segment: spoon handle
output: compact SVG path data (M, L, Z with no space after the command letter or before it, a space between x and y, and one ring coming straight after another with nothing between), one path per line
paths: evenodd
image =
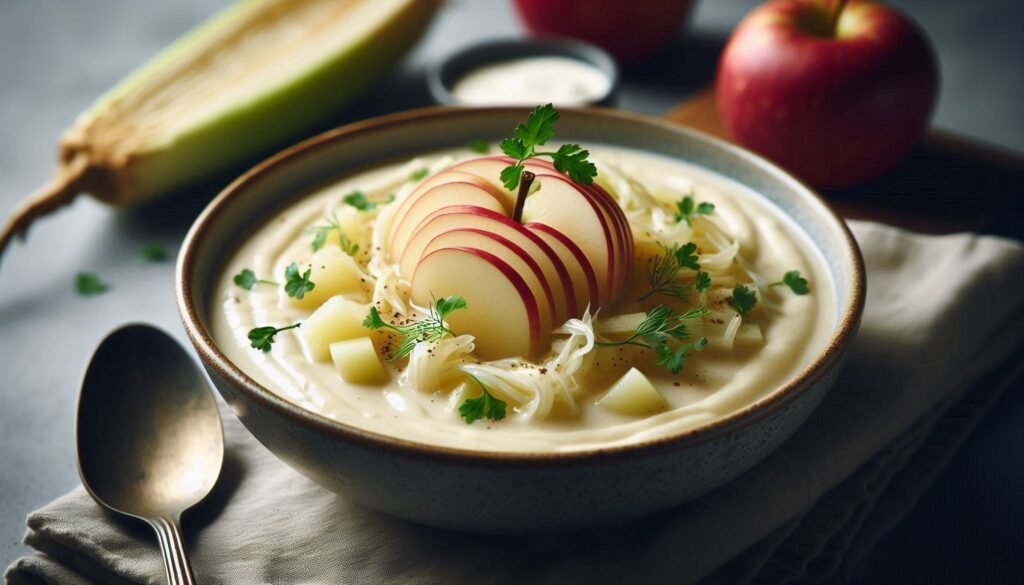
M195 585L195 580L185 549L179 520L175 517L160 517L148 521L153 528L157 535L163 558L166 571L168 585Z

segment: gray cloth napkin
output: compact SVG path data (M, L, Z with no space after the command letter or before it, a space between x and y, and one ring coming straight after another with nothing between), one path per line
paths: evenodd
M692 583L708 576L708 582L736 583L769 582L832 575L868 549L894 515L879 514L887 498L912 502L906 494L892 496L887 488L900 488L900 470L913 472L916 458L928 446L943 413L988 373L1009 362L991 388L999 388L1020 360L1012 356L1024 336L1024 247L1011 241L970 235L925 237L874 224L852 223L865 256L869 282L866 314L848 363L835 388L805 425L775 453L742 477L708 495L672 511L640 521L579 534L530 537L482 537L420 527L366 510L320 488L285 466L250 437L230 413L224 417L228 456L222 483L202 507L186 519L186 539L200 583L336 584L521 583ZM26 583L164 583L157 547L147 528L108 516L79 488L30 515L25 541L40 553L17 560L6 573L11 585ZM942 467L933 461L925 466L933 476ZM974 409L975 421L985 409Z

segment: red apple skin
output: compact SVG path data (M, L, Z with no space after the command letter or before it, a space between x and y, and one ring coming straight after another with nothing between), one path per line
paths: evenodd
M566 36L584 40L604 48L622 62L635 62L651 54L674 37L682 26L690 11L691 0L516 0L515 4L521 19L530 33L539 36Z
M827 22L833 6L828 0L772 0L752 11L739 25L726 46L719 65L716 90L718 106L728 131L737 142L771 159L817 188L840 188L858 184L882 174L904 158L925 131L935 103L938 84L938 72L935 53L921 31L907 17L892 8L868 1L851 0L841 15L834 37L823 28L822 34L813 34L812 29Z

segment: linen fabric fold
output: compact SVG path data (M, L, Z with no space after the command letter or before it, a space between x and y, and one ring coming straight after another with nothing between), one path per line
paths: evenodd
M415 525L358 507L309 481L271 455L225 410L226 461L221 481L205 504L185 517L185 536L198 581L207 584L250 583L299 584L372 583L414 585L441 583L479 584L648 583L749 583L789 581L833 575L848 568L912 502L905 494L923 491L956 445L949 437L966 435L971 425L962 423L943 443L945 457L918 457L936 448L930 438L949 408L957 409L965 392L985 377L989 391L974 402L988 405L1020 370L1018 354L1024 334L1024 248L1017 242L975 235L923 236L872 223L850 222L864 254L868 277L867 302L862 327L835 388L792 438L755 468L709 495L654 517L577 534L528 537L495 537L461 534ZM80 487L29 515L25 542L39 552L16 561L5 574L9 584L163 584L165 571L149 528L105 513ZM885 509L888 490L902 482L903 505ZM976 404L967 420L976 422L986 410Z

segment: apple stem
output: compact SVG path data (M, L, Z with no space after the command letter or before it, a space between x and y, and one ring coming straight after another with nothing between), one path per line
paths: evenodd
M831 32L833 37L835 36L838 23L840 17L845 8L845 7L849 0L838 0L832 15L831 24Z
M533 172L523 170L517 194L515 206L513 211L512 218L516 223L521 223L525 202L536 176Z

